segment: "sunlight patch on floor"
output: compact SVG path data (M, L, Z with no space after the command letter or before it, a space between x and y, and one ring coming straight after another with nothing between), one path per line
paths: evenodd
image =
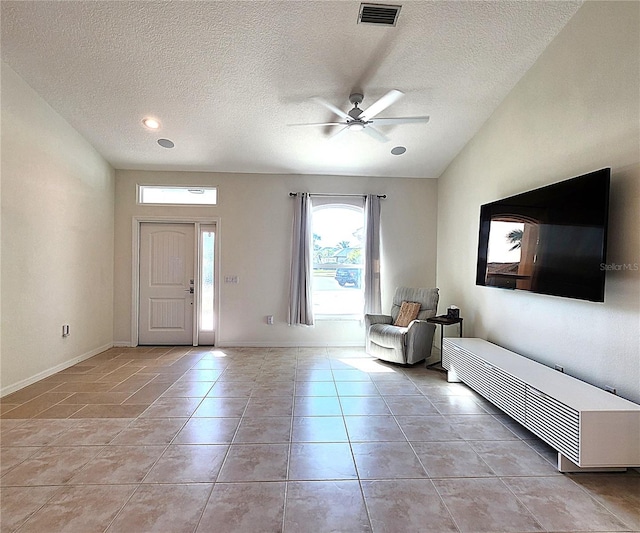
M369 359L338 359L342 362L359 370L369 373L394 373L397 371L387 366L380 364L377 360Z

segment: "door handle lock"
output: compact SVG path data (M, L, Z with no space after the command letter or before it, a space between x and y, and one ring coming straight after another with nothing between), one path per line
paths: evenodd
M194 294L194 287L190 287L189 289L184 289L184 292L187 292L191 294Z

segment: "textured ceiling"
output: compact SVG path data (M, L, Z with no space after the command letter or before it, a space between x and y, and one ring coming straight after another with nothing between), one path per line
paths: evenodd
M213 1L209 2L97 1L1 1L1 50L3 59L102 154L115 168L418 177L438 177L578 9L579 1L403 1L396 28L356 24L360 1ZM332 140L329 127L297 128L288 124L333 121L337 117L310 98L317 95L348 112L348 95L358 88L365 94L363 109L394 87L406 95L378 117L430 115L430 123L379 127L391 140L384 144L362 133L350 132ZM145 116L158 117L163 127L156 133L140 126ZM159 137L173 140L175 149L163 149L155 142ZM391 148L400 145L408 147L403 156L390 155Z

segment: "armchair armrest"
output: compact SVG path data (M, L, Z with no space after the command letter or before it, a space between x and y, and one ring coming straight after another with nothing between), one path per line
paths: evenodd
M426 320L414 320L409 324L406 336L406 343L408 358L408 363L411 364L430 357L435 329L435 324L427 322Z
M368 330L371 325L378 324L392 324L392 318L390 315L374 314L365 314L364 319L365 317L365 329Z

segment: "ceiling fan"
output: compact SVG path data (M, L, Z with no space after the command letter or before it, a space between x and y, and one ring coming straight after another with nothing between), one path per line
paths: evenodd
M348 131L361 131L381 142L386 142L390 139L374 126L405 124L410 123L425 123L429 122L429 116L425 116L390 118L374 118L381 112L404 96L403 92L393 89L364 110L359 107L365 96L361 93L354 93L350 95L349 100L354 107L346 113L334 105L318 97L313 98L316 102L324 106L340 117L344 121L304 124L295 124L295 126L344 126L330 137L334 138L341 135Z

